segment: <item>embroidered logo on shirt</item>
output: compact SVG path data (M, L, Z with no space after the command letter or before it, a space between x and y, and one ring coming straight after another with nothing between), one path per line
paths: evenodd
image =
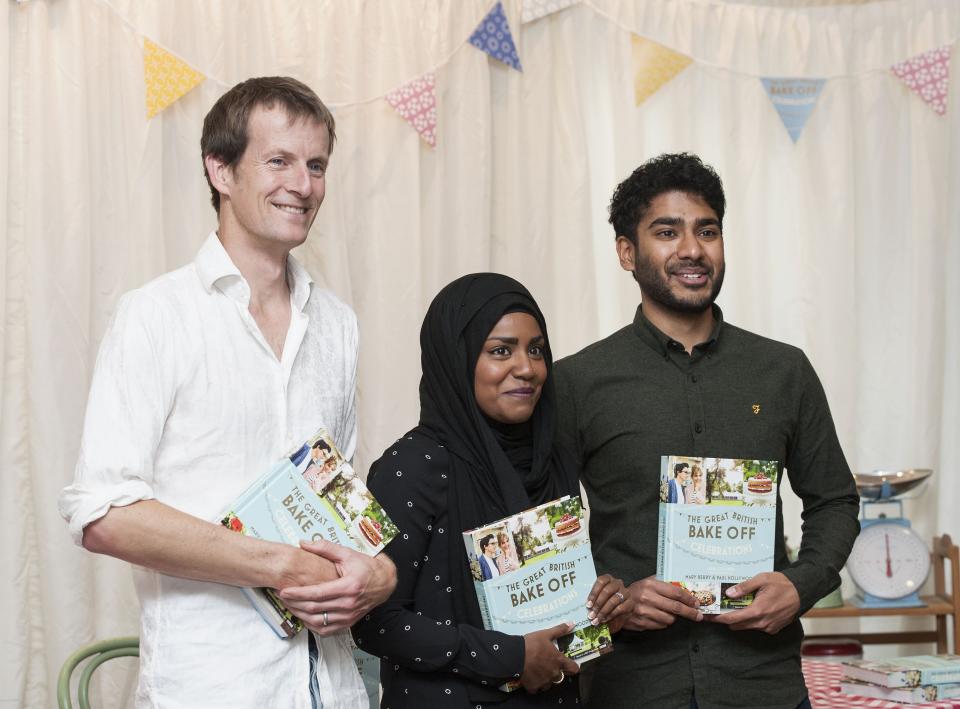
M758 415L760 412L760 405L756 403L751 406L754 415Z

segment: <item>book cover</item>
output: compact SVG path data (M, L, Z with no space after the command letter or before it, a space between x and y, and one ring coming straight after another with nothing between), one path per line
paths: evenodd
M657 578L687 589L699 598L701 611L706 614L720 614L748 606L753 600L752 594L733 600L725 595L728 588L759 573L773 571L777 489L779 478L779 462L755 460L671 455L661 457Z
M894 702L917 703L924 703L956 698L960 697L960 683L930 684L914 687L886 687L851 679L845 679L840 683L841 692L845 694L882 699Z
M879 661L865 660L854 660L843 663L844 675L848 678L862 681L889 688L914 687L960 682L960 656L949 654L910 656Z
M372 555L378 554L398 532L395 525L340 453L326 431L321 430L305 443L278 462L244 491L222 516L221 523L232 530L263 540L298 545L301 540L312 541L323 539ZM279 636L285 638L294 637L302 628L302 623L285 608L277 595L271 589L242 589L245 595Z
M574 623L574 631L558 639L558 648L573 660L582 663L612 650L612 637L606 624L593 625L587 617L586 599L597 577L580 498L567 496L462 533L485 628L515 635L522 635L569 621ZM514 681L501 688L510 691L518 686Z

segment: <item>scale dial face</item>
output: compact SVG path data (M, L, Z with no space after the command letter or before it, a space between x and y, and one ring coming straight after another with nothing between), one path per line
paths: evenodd
M910 527L889 523L876 523L863 528L857 539L847 563L847 567L853 580L862 590L879 598L889 600L901 598L920 590L930 570L930 553L922 539Z

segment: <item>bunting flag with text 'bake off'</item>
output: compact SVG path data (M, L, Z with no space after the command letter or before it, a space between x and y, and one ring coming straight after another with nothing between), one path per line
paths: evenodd
M525 24L536 20L559 11L575 4L579 0L522 0L521 5L521 23Z
M147 118L152 118L204 81L206 77L163 48L144 37L144 46L143 50L146 110Z
M435 84L435 74L427 73L388 93L385 97L390 106L406 120L431 147L436 147L436 132L437 122Z
M798 141L806 123L817 102L825 81L823 79L775 78L768 77L760 79L769 97L794 143Z
M890 70L938 114L942 116L946 114L948 91L950 55L950 46L946 46L928 51L892 66Z
M693 59L654 42L636 35L631 35L634 77L635 105L639 105L674 78L692 63Z
M483 51L495 59L522 72L520 61L504 10L501 1L494 6L473 32L469 39L470 44Z

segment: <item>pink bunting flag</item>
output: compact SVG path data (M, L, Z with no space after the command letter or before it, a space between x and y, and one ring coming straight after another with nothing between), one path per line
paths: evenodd
M938 114L942 116L946 114L949 76L950 46L945 46L937 49L928 51L892 66L890 70Z
M435 85L435 77L433 73L427 73L390 92L386 96L387 101L418 133L431 147L436 147L436 127L437 123Z

